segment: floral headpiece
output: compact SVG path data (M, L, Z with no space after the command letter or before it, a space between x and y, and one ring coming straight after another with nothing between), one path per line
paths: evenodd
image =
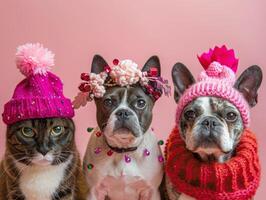
M106 87L119 86L124 87L136 84L140 84L143 88L146 93L150 95L156 100L164 93L166 96L170 96L170 87L167 80L163 79L162 77L158 77L158 70L156 67L152 67L147 71L143 72L139 69L137 64L131 60L124 60L120 61L117 59L113 59L113 66L106 65L103 71L98 74L94 73L82 73L81 78L82 82L79 87L80 92L75 98L73 102L74 108L78 108L86 105L87 101L91 101L95 98L99 98L103 97L106 91Z

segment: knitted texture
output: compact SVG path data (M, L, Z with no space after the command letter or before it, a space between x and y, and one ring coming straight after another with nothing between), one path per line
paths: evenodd
M16 59L18 67L23 74L27 76L26 78L19 83L16 87L13 95L11 100L6 103L4 107L4 111L2 115L4 122L8 125L15 123L22 120L37 118L64 117L71 118L74 116L74 111L72 107L71 100L67 98L63 95L63 85L61 81L58 77L47 70L50 66L45 65L48 63L53 63L53 61L47 60L47 57L50 58L52 54L45 54L47 49L39 49L43 47L39 44L27 44L18 48L20 50L26 51L23 55L19 54L20 58L18 63L18 56ZM35 63L39 63L37 67Z
M235 78L235 73L237 69L237 65L238 61L234 56L233 50L227 50L225 46L220 48L216 47L213 51L212 48L207 55L207 53L202 54L199 59L205 69L203 72L201 72L198 78L198 82L197 82L187 89L181 97L179 101L177 106L176 117L176 122L178 125L183 110L188 104L194 100L199 97L209 96L218 97L227 100L237 107L241 115L244 126L247 127L249 126L250 118L249 106L241 93L234 88Z
M228 161L224 163L210 162L209 163L200 161L194 156L192 152L186 149L185 143L180 136L178 129L174 128L166 145L166 173L177 192L183 193L200 200L247 200L254 196L259 184L260 176L260 166L258 157L257 142L254 134L250 130L246 129L243 134L239 143L236 149L236 155L234 156Z

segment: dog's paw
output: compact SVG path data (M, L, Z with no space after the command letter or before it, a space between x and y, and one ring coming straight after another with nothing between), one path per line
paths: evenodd
M139 193L139 200L152 200L152 196L153 192L152 188L149 187L143 190Z
M108 194L107 189L103 184L101 184L95 188L95 195L97 200L105 200L109 198L107 198Z
M168 196L169 200L179 200L180 196L180 193L176 192L175 189L167 176L165 176L166 191L167 191Z

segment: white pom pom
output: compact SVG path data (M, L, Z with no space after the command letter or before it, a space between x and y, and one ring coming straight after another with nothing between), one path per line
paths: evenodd
M31 44L33 43L27 43L27 44L19 46L17 49L16 56L16 64L19 69L21 73L27 76L34 74L39 74L46 75L48 70L49 72L51 68L51 66L54 66L54 54L46 48L45 48L39 43Z

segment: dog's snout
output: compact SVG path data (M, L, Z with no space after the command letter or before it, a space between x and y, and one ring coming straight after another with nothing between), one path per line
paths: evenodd
M121 109L117 111L116 114L118 120L125 120L129 119L129 118L133 113L130 111L126 109Z
M219 123L216 118L210 117L205 119L204 119L201 124L203 124L201 125L209 129L214 128L216 125L217 127Z

